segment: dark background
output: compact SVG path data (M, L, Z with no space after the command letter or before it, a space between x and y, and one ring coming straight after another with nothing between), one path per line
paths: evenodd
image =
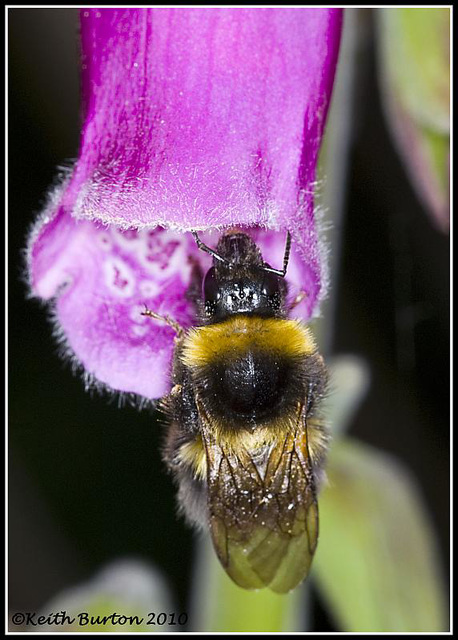
M181 610L187 610L194 544L192 534L175 515L174 490L158 453L162 436L151 412L117 407L117 402L84 392L83 384L57 356L45 307L28 298L23 276L22 255L28 229L60 164L78 154L79 118L77 11L68 9L10 9L9 16L9 482L10 610L37 610L62 588L85 580L107 562L123 555L152 560L166 574ZM372 387L351 429L351 434L397 456L417 478L437 532L446 578L449 558L449 238L436 230L413 192L391 142L380 107L371 30L358 69L354 138L351 149L334 338L331 352L359 354L370 364ZM325 631L333 627L316 597L315 629Z

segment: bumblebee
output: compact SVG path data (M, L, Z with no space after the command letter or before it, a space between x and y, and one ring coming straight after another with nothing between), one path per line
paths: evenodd
M213 256L213 265L199 283L202 294L195 294L197 324L189 330L182 329L169 319L163 317L177 332L172 374L172 390L161 402L168 427L163 456L177 483L179 507L189 522L210 530L214 548L223 567L235 583L246 589L269 588L276 593L286 593L295 587L307 576L317 544L318 532L317 490L327 447L328 434L316 414L317 406L326 389L327 370L309 329L301 321L288 317L295 303L287 304L288 288L285 279L289 259L291 240L288 232L282 271L273 268L263 260L260 249L246 233L232 230L222 235L215 250L206 246L194 232L198 247ZM160 318L153 312L146 310L145 315Z

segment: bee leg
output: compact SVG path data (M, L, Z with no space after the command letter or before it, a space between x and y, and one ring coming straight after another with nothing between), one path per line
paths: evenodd
M301 291L295 298L292 302L289 307L289 311L293 310L293 309L301 303L308 295L305 291Z
M267 272L273 273L281 277L285 277L286 275L288 265L289 261L291 246L291 236L289 231L287 231L287 236L284 255L283 264L283 269L281 270L273 268L265 264L263 265L262 269Z
M182 338L185 331L183 327L178 323L166 315L161 315L147 308L145 304L145 311L141 313L141 315L165 322L169 326L176 332L178 340Z
M191 231L192 234L196 242L198 249L199 249L207 253L217 260L222 262L228 265L228 260L217 253L217 252L206 245L201 241L196 231Z
M186 297L192 304L197 315L201 312L202 300L202 279L203 279L201 266L194 258L190 259L192 264L192 268L189 288L186 293Z

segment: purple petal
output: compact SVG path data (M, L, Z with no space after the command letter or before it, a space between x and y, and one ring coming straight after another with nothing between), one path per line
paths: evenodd
M168 314L186 327L193 323L193 311L185 296L189 285L192 265L198 263L204 271L211 264L208 256L197 250L189 229L218 230L228 226L251 227L267 262L281 267L286 228L293 234L293 250L288 275L292 296L303 290L308 295L295 314L307 320L315 311L321 284L321 266L314 215L313 196L317 158L332 86L340 37L341 11L324 9L271 9L183 8L175 9L82 9L83 93L84 121L79 159L61 191L53 197L29 243L29 263L32 292L46 299L57 296L57 314L69 347L90 374L111 387L155 398L168 390L168 375L173 347L173 329L139 314L145 303L157 313ZM213 233L204 239L215 246L219 234Z

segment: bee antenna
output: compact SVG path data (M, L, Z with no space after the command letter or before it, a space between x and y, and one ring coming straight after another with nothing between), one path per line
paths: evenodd
M207 253L216 259L226 264L230 264L228 260L220 255L215 251L203 243L200 239L196 231L191 231L193 236L199 249Z
M291 246L291 236L288 230L287 235L283 263L283 269L281 270L275 269L265 265L262 268L264 271L275 274L282 277L285 277L289 261Z

